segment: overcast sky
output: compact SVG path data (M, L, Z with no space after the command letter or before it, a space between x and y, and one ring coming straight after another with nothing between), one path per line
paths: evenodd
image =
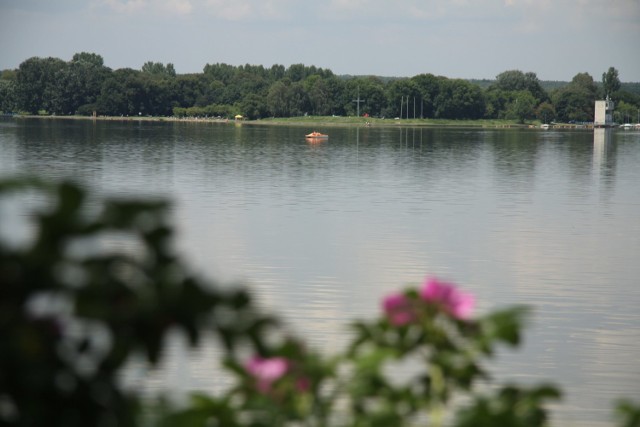
M74 53L90 52L102 55L106 65L114 69L126 67L138 69L147 61L172 63L178 73L201 72L207 63L286 65L301 63L329 69L338 74L393 76L412 76L426 72L453 78L493 78L503 71L515 69L534 72L542 80L569 80L579 72L589 72L597 82L610 65L618 69L621 81L640 81L640 0L233 0L0 0L0 69L17 68L22 61L34 56L70 60Z

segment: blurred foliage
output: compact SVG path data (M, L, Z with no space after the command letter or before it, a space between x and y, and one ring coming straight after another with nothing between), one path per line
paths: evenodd
M193 345L198 345L204 332L215 331L228 352L233 352L240 338L258 349L265 349L262 342L263 330L273 322L258 315L245 290L222 291L192 275L171 249L172 229L168 221L168 204L164 201L107 200L98 212L92 215L86 192L78 186L68 183L53 185L34 179L4 181L0 185L0 196L22 189L46 197L46 208L33 216L34 237L27 243L16 247L0 242L0 424L22 426L68 426L135 425L140 400L119 388L117 378L126 361L136 354L144 355L152 365L158 362L168 332L175 329L183 331ZM125 242L136 251L128 251L117 245L110 249L104 242Z
M616 407L616 414L619 421L619 427L636 427L640 426L640 403L634 403L630 400L624 399L619 401Z
M396 309L407 310L408 316L353 323L352 343L342 354L330 355L307 348L301 340L290 337L275 319L259 313L246 291L221 287L194 276L172 250L173 229L168 218L169 204L161 200L95 200L80 186L67 182L52 184L31 178L0 181L0 215L7 202L33 211L30 237L19 243L0 240L0 426L133 426L188 427L225 426L397 426L411 425L494 426L548 426L547 402L561 398L557 387L547 384L525 387L495 383L485 365L500 346L518 347L528 311L523 306L503 309L473 319L450 310L466 294L442 287L441 300L428 300L414 288L395 295ZM128 360L137 355L153 365L159 362L168 332L182 330L193 346L200 344L205 334L213 333L224 350L224 368L235 381L229 389L216 396L195 394L181 407L165 399L153 404L122 388L118 380ZM620 427L640 426L640 408L625 400L618 405Z

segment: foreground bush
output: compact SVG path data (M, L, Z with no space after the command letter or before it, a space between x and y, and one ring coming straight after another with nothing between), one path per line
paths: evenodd
M33 217L33 235L20 242L0 241L0 424L12 426L269 426L290 425L321 426L400 426L404 425L505 426L543 426L549 421L545 403L561 398L558 388L550 384L527 387L493 381L484 365L501 345L516 347L520 340L527 309L514 307L474 317L474 297L451 284L431 277L421 286L390 294L382 301L380 319L352 324L352 341L342 354L328 355L310 349L301 341L285 334L276 319L259 313L244 290L222 290L213 283L194 276L172 250L172 233L166 201L112 200L97 203L81 188L68 182L56 185L33 179L19 179L0 182L0 204L7 199L15 206L43 206ZM168 331L181 329L196 347L205 333L214 332L225 351L224 366L236 380L232 388L220 396L195 395L185 408L157 407L145 411L138 395L121 389L118 380L127 361L140 354L153 364L159 361ZM620 426L640 426L640 409L627 400L618 406ZM411 361L411 372L399 368L404 361ZM14 195L27 194L17 201Z

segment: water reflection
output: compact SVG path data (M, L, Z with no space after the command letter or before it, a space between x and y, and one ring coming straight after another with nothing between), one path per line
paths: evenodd
M594 129L593 140L593 168L595 176L598 177L599 181L605 188L604 195L606 196L610 195L614 185L616 164L615 166L616 157L615 144L612 142L614 129Z

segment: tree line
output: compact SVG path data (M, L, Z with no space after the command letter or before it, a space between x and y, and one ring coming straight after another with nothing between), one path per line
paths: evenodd
M373 76L337 76L330 70L297 63L288 67L276 64L269 68L259 65L206 64L202 73L177 74L172 63L146 62L140 70L126 68L113 70L105 65L102 57L94 53L81 52L74 55L70 61L54 58L33 57L22 62L16 70L4 70L0 78L0 111L34 114L130 116L229 117L240 114L250 119L312 115L368 115L374 117L431 118L442 119L512 119L522 122L536 119L546 122L587 122L593 120L594 101L608 95L616 102L616 120L620 122L633 120L640 109L640 87L636 84L620 83L618 70L613 67L604 72L600 83L587 73L578 73L566 84L547 90L534 73L512 70L503 71L489 85L481 85L468 80L448 78L427 73L408 78L384 78Z

